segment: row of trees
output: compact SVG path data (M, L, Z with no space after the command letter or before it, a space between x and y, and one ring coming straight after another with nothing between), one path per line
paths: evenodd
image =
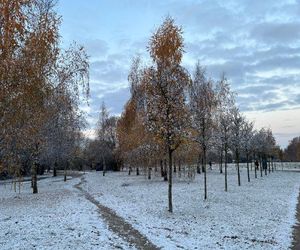
M247 121L241 113L235 103L235 94L230 90L230 86L224 74L217 82L207 76L205 69L197 62L193 76L181 65L184 50L183 35L182 29L175 24L173 18L167 17L164 22L151 37L148 48L149 53L152 59L152 65L144 66L140 57L134 58L128 79L131 86L131 97L125 106L124 110L117 124L117 131L118 151L125 165L145 168L150 178L152 168L157 169L157 165L161 166L162 175L168 182L168 203L169 211L173 212L172 195L172 173L176 171L177 164L179 172L182 165L193 164L197 165L197 172L201 174L201 167L204 174L204 198L207 199L207 155L214 155L214 161L220 162L220 170L222 174L224 161L225 191L228 191L227 178L227 164L229 160L229 155L233 156L237 167L238 185L241 185L240 170L241 158L247 162L248 176L250 182L249 165L250 158L263 160L273 157L276 151L275 140L270 129L255 130L252 122Z
M300 137L295 137L290 141L288 146L287 147L284 151L283 156L284 160L289 161L300 162Z
M66 50L59 47L59 28L61 19L54 10L56 1L52 0L0 0L0 166L3 171L12 176L21 176L28 173L32 174L33 193L37 193L37 174L41 165L54 166L61 164L67 166L80 149L81 135L80 130L84 124L84 120L79 108L81 92L87 98L89 93L88 58L83 47L74 43Z

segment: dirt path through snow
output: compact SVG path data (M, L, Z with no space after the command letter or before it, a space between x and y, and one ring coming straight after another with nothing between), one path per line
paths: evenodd
M146 237L133 227L130 223L126 222L123 218L119 216L111 209L101 204L89 193L82 188L81 185L86 182L86 181L82 175L80 183L74 186L83 193L86 199L98 207L98 211L103 219L107 224L109 229L125 240L131 245L138 249L153 250L160 249L152 243Z

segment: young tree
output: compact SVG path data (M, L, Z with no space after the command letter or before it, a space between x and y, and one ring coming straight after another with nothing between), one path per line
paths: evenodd
M100 110L100 114L97 129L97 135L101 144L101 152L103 171L103 176L105 176L106 171L105 152L107 148L106 141L106 136L107 132L106 130L108 126L108 122L109 114L106 107L104 102L103 101Z
M229 190L228 189L227 176L227 171L228 153L230 145L230 137L232 125L232 111L234 107L235 101L234 94L231 92L230 87L224 75L223 74L222 78L217 87L217 98L218 102L217 115L217 131L215 134L217 139L215 140L219 143L224 146L224 158L225 165L224 163L225 175L225 191Z
M237 167L238 183L239 187L241 185L240 172L240 155L242 146L243 134L244 133L243 129L245 121L245 119L240 113L238 108L234 107L232 110L232 125L231 130L230 141L232 148L233 153L234 151L235 158L235 162Z
M201 153L203 157L202 166L202 170L204 173L204 199L207 199L207 183L206 166L207 152L210 148L212 144L213 131L214 125L214 115L217 105L216 96L212 85L212 81L206 78L205 71L198 62L195 69L194 78L190 87L190 100L191 125L195 133L191 133L192 140L198 143L201 149Z
M176 26L172 18L167 17L163 23L153 35L150 40L149 47L150 56L156 65L145 71L145 81L147 82L146 91L147 100L146 109L147 110L146 123L148 130L163 144L168 156L169 163L168 172L168 202L169 212L173 212L172 195L172 159L173 153L183 140L186 134L188 115L188 111L186 105L185 91L190 82L189 77L186 71L180 64L182 59L183 49L183 42L182 31L180 27Z
M242 129L243 133L242 144L243 149L246 155L247 168L247 172L248 182L250 182L250 178L249 163L249 158L251 150L251 144L254 132L253 129L254 124L251 122L246 121L243 123L243 127Z

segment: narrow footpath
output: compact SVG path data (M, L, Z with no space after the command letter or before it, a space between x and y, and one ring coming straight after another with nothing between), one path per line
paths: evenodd
M101 204L90 194L82 188L82 184L86 182L86 181L83 175L80 182L74 187L82 192L87 200L88 200L96 206L101 217L107 224L109 229L128 242L129 244L138 249L153 250L160 249L152 243L150 241L147 237L142 234L137 230L129 223L125 221L122 217L118 216L113 210Z
M300 248L300 189L299 192L297 208L297 212L296 216L298 223L294 226L293 235L293 241L292 248L290 249L295 250L299 250Z

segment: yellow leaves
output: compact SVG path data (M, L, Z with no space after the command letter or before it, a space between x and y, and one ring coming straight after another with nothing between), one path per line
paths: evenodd
M60 17L55 12L53 5L56 1L48 0L44 1L28 0L0 0L0 107L0 149L15 158L27 150L33 150L37 140L43 143L46 139L43 134L46 125L59 113L65 120L70 119L70 123L77 119L76 113L78 106L78 86L82 85L85 90L89 88L87 83L88 79L88 60L83 48L71 47L64 57L60 52L58 45ZM62 92L59 97L55 95L57 85L61 85ZM53 107L54 102L61 105L59 110ZM64 59L59 60L59 56ZM60 112L63 108L65 112Z

